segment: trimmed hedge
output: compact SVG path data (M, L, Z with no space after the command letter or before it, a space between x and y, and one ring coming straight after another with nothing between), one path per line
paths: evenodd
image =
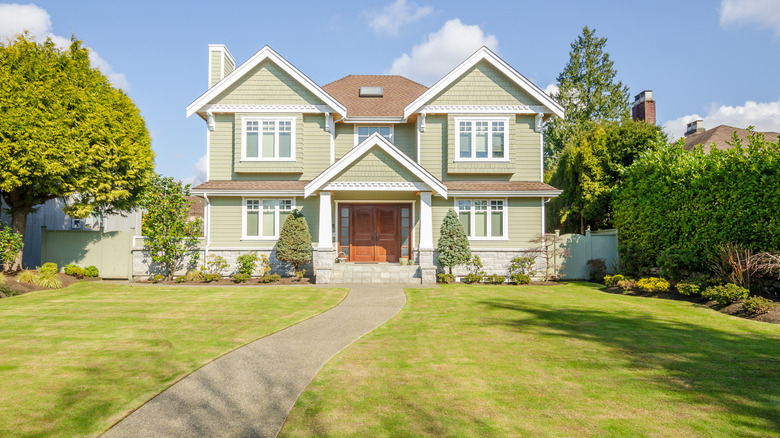
M780 217L777 213L777 207L780 203L780 140L776 143L766 142L761 134L750 133L748 145L742 146L738 139L732 140L734 147L724 151L714 149L707 155L700 147L688 152L682 149L681 144L664 146L654 151L646 152L626 170L622 184L613 203L614 222L620 233L620 257L629 270L655 266L660 256L675 264L686 259L692 266L676 266L677 269L695 269L715 257L718 247L722 243L731 242L755 250L780 250Z

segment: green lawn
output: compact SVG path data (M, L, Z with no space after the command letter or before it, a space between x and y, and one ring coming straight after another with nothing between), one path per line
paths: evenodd
M734 436L765 437L780 434L780 326L739 319L687 302L607 294L586 283L548 287L480 286L451 285L436 289L407 290L408 302L399 315L335 357L322 370L295 405L280 436L396 436L419 435L448 436Z
M329 309L342 300L348 290L304 287L164 287L125 286L83 282L61 290L32 293L0 301L0 436L95 436L134 409L182 377L231 350Z

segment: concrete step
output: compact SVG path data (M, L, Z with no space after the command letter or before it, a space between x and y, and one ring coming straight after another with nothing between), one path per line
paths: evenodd
M376 284L421 284L421 273L419 265L408 265L404 266L392 263L336 263L333 268L331 280L332 283L353 283Z

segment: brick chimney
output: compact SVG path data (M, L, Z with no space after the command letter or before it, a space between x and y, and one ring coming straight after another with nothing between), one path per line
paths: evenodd
M645 90L635 96L635 101L632 105L632 119L635 121L644 121L649 124L656 125L656 107L652 95L652 90Z
M688 123L686 126L686 130L684 135L687 137L689 135L705 131L705 129L703 125L703 120L700 119L693 122Z

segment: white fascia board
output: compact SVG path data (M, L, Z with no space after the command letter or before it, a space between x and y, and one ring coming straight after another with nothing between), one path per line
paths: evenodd
M452 196L459 196L463 197L476 196L501 197L527 197L533 198L540 197L549 198L558 196L563 192L560 190L536 191L474 191L452 190L447 193Z
M406 123L407 119L400 117L355 117L353 118L345 118L340 121L344 123L365 124L377 123L386 124L391 124Z
M209 47L209 51L223 51L232 62L233 63L235 68L236 62L235 64L235 59L224 44L209 44L208 47Z
M552 113L562 118L564 117L564 110L562 106L534 84L513 68L485 46L482 47L445 76L410 104L404 110L404 118L408 118L412 114L418 111L421 107L455 81L467 71L478 63L484 60L488 62L517 84L517 85L537 99Z
M280 67L288 74L331 107L334 112L346 117L346 108L334 98L326 92L313 81L267 45L241 65L237 67L229 74L190 104L187 108L187 117L200 111L213 99L227 89L255 67L265 60L270 60Z
M356 146L332 165L325 170L320 174L305 187L304 193L304 197L307 197L323 187L333 178L350 165L359 159L373 147L378 147L382 149L434 191L446 199L448 195L446 187L444 184L398 149L386 139L376 132L369 136L366 140Z
M200 189L194 189L189 192L193 195L220 196L303 196L304 192L300 190L240 190Z

